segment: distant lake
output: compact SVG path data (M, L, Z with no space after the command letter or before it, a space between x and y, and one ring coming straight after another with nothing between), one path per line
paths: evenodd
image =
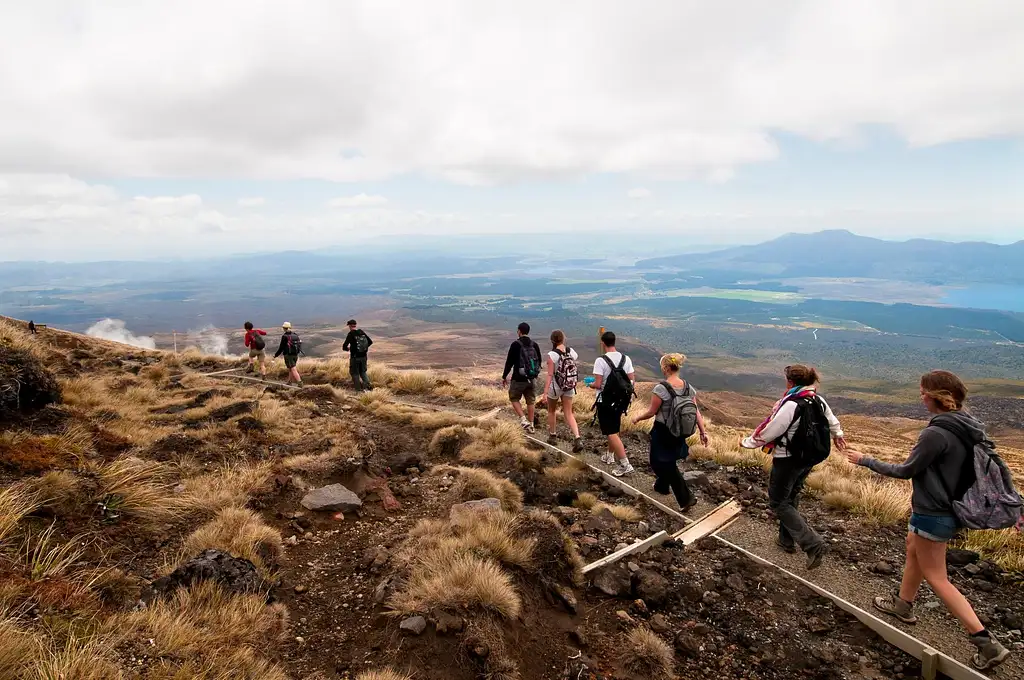
M957 307L1003 310L1019 312L1024 312L1024 286L975 285L962 288L950 289L942 299L942 303Z

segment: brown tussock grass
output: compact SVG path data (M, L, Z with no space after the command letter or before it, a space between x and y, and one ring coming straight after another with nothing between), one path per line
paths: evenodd
M433 391L437 384L437 379L434 373L429 371L415 370L410 370L406 371L398 371L388 383L388 387L398 394L427 394Z
M534 550L536 540L529 536L519 535L520 520L515 514L502 511L485 513L473 516L471 522L458 524L434 520L421 520L410 532L410 540L403 558L416 564L423 560L431 562L441 559L449 559L461 554L468 553L511 566L527 569L533 566Z
M509 574L493 561L470 554L453 555L439 551L433 554L434 559L420 560L413 568L403 590L395 594L388 603L398 614L427 613L438 610L461 611L483 611L511 620L517 618L521 611L521 600Z
M569 485L579 481L585 476L589 468L585 462L581 460L573 458L566 458L559 466L544 468L543 471L544 475L556 483L562 485Z
M643 519L643 514L638 510L632 506L607 504L599 502L590 508L591 513L596 515L606 509L610 511L618 520L630 523L636 523Z
M273 466L268 462L241 463L226 467L214 472L190 478L184 481L184 491L178 499L178 505L188 512L212 515L225 508L245 506L251 496L268 488Z
M14 533L22 519L39 507L40 499L38 493L31 489L20 485L13 485L0 491L0 547L4 544Z
M491 408L508 404L508 393L500 389L476 385L463 384L458 381L453 381L453 384L440 384L433 391L434 395L451 399L458 402L479 408Z
M577 498L573 502L573 506L579 508L586 510L591 510L600 503L598 497L594 494L590 492L581 492L577 494Z
M390 668L382 668L361 672L356 676L356 680L411 680L411 676L398 672Z
M515 484L484 469L458 466L442 465L433 469L432 474L450 473L457 477L452 489L455 495L465 500L480 500L486 498L497 498L501 503L502 509L509 512L517 512L522 509L523 501L522 491Z
M467 428L461 425L452 425L436 430L428 446L428 452L435 456L451 459L458 455L462 448L471 441L471 436Z
M162 464L133 457L122 457L98 469L99 502L119 514L124 514L144 522L159 523L173 520L181 515L181 509L173 494L170 478L170 468Z
M184 540L182 562L207 549L218 549L249 560L260 569L265 572L276 566L283 554L282 537L278 531L264 523L261 517L250 510L239 507L221 509L214 519L197 529Z
M1001 530L968 531L965 537L956 542L955 546L961 548L978 552L993 560L1002 568L1011 572L1024 572L1024 534L1013 528Z
M625 669L639 677L648 678L655 680L667 680L674 676L674 654L670 646L650 630L638 627L633 629L626 637L625 643L622 647L622 662Z

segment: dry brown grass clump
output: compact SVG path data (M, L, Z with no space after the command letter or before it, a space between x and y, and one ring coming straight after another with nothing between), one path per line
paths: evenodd
M611 504L600 501L596 495L590 492L580 492L573 502L573 506L581 509L588 510L595 515L607 510L619 520L631 523L638 522L643 519L643 513L632 506Z
M356 680L411 680L411 676L398 672L390 668L377 669L361 672L356 676Z
M508 403L508 397L507 392L496 387L490 387L465 384L455 380L453 384L439 384L432 392L437 396L446 397L463 404L478 408L490 408L502 406Z
M435 456L451 459L458 455L462 448L472 440L467 428L461 425L452 425L437 430L434 434L428 447L428 451Z
M178 505L188 512L213 515L225 508L244 506L251 496L268 488L273 469L269 462L257 462L255 463L243 463L225 467L218 471L187 479L184 483L185 490L178 499Z
M674 654L671 647L654 633L647 629L638 627L632 630L627 636L622 649L622 662L625 669L639 677L655 680L667 680L673 677L674 669Z
M517 512L522 509L523 499L522 491L515 484L483 469L457 466L443 465L433 469L432 474L440 474L449 473L457 478L452 490L455 494L463 500L480 500L486 498L497 498L501 503L502 508L509 512Z
M502 511L481 513L472 517L472 521L456 524L435 520L421 520L410 532L410 541L403 554L405 560L414 564L424 561L448 560L460 554L467 553L486 558L511 566L528 569L534 565L534 551L536 539L520 531L520 518L515 514Z
M589 469L588 465L584 461L574 458L566 458L559 466L544 468L543 472L546 477L561 485L567 485L575 483L584 477Z
M174 496L169 476L170 468L161 464L132 457L122 457L99 469L97 475L99 490L97 501L108 518L124 515L146 522L165 522L181 516L181 507Z
M260 569L265 571L275 566L283 553L282 538L277 530L265 524L260 516L246 508L234 507L221 510L215 518L195 531L186 538L183 545L183 558L188 559L204 550L214 548L251 561Z
M0 547L13 534L22 518L34 511L39 506L40 500L38 493L24 486L14 485L0 491Z
M20 412L34 411L61 400L60 384L47 366L46 356L33 337L24 330L0 319L0 419Z
M425 613L438 610L457 611L483 611L511 620L519 616L521 609L521 601L510 575L496 562L468 553L454 555L440 551L431 554L432 559L420 559L411 571L404 588L393 596L388 604L397 612L402 614Z
M963 540L958 542L957 547L978 552L997 563L1003 569L1013 572L1024 572L1024 534L1013 528L1002 530L969 531Z
M8 431L0 434L0 466L25 474L36 474L43 471L71 466L90 449L92 441L90 433L81 426L64 427L62 433L37 436L24 432Z
M437 379L434 373L428 371L418 370L398 371L389 382L388 387L398 394L426 394L431 392L437 386Z

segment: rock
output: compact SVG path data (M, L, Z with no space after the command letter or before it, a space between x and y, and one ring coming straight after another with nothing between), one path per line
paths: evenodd
M637 563L631 561L627 563L627 567L631 573L635 573L639 572L641 568Z
M394 590L394 577L387 577L375 587L374 592L373 600L375 604L380 604L389 598Z
M651 533L650 531L650 527L648 523L644 521L637 522L637 530L639 534L645 536Z
M659 606L665 603L667 599L670 585L667 579L656 572L650 570L644 569L634 575L635 589L636 595L642 599L650 606Z
M464 526L473 523L475 517L483 513L492 512L497 512L501 510L501 501L496 498L486 498L476 501L467 501L464 503L458 503L452 506L448 513L448 518L452 524L459 526Z
M683 478L687 485L699 488L707 488L709 485L709 480L708 476L705 472L696 470L688 470L683 473Z
M352 512L362 507L362 502L356 494L341 484L333 484L311 491L302 498L301 505L309 510L326 511Z
M302 645L306 642L304 638L300 636L296 636L294 639L297 644Z
M285 545L293 546L297 545L298 541L297 536L293 535L284 540Z
M576 614L578 610L578 602L572 590L560 584L554 584L552 587L552 591L571 614Z
M710 628L707 624L703 623L697 623L692 630L693 634L699 636L705 636L710 632Z
M665 634L671 631L672 627L668 619L662 614L658 613L651 617L649 624L652 630L657 633Z
M363 569L378 570L386 564L390 556L388 551L381 546L376 546L367 549L364 553L359 565Z
M309 586L305 586L300 583L300 584L291 589L300 595L308 590L309 590Z
M972 551L960 549L948 549L946 555L947 564L958 567L962 567L971 564L976 563L980 558L979 553Z
M418 468L421 462L421 458L419 454L411 451L406 451L393 455L388 463L388 467L390 467L393 474L402 474L407 472L411 468Z
M621 542L616 544L614 548L614 552L618 552L627 548L628 544Z
M269 589L253 563L246 559L234 557L227 553L209 548L177 568L169 575L158 579L151 584L153 590L166 594L182 587L188 587L200 581L212 580L231 593L250 593Z
M818 634L824 634L833 630L833 625L829 622L816 617L811 617L807 619L807 628L811 633Z
M402 631L410 633L417 636L422 634L425 630L427 626L427 622L423 616L414 616L406 619L401 622L400 627Z
M742 577L738 574L733 573L728 575L725 580L726 585L733 590L739 592L746 592L746 586Z
M211 420L224 421L252 412L256 402L248 401L242 401L217 408L210 411L208 416Z
M625 610L616 611L616 616L621 623L628 626L632 626L635 625L635 621Z
M1008 613L1003 616L1003 625L1010 629L1020 629L1024 628L1024 617L1013 613Z
M976 578L972 580L972 584L979 590L983 592L992 592L996 589L996 585L994 583Z
M965 572L973 576L982 573L982 567L977 564L971 563L973 564L967 564L963 569Z
M617 531L620 526L620 522L612 513L608 508L602 508L599 512L590 516L586 521L584 525L585 530L589 532L610 532Z
M872 565L871 570L880 575L891 575L896 571L892 564L883 560Z
M618 562L598 570L594 574L592 578L592 585L601 592L607 595L615 597L627 597L631 595L632 585L629 571L622 563Z
M675 637L674 644L677 650L687 657L694 658L700 655L701 647L700 641L692 635L686 632L681 632Z
M455 633L460 632L464 629L465 623L461 617L454 616L445 612L441 611L434 614L433 620L435 627L437 633L443 635L450 632Z
M922 605L928 609L936 609L942 606L941 602L934 600L929 600Z

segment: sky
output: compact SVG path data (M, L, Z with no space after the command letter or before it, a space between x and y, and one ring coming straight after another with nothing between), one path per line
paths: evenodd
M1007 243L1024 238L1024 5L1010 0L812 0L539 1L251 0L92 0L0 0L0 260L73 260L217 256L231 253L429 243L454 250L469 235L567 233L566 248L584 255L640 243L653 252L761 241L789 232L839 228L890 239L925 237Z

